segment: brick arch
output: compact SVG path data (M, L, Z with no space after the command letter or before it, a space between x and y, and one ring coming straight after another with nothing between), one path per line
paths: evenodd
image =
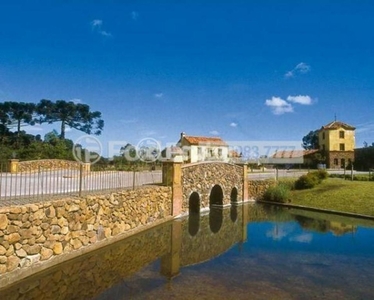
M243 202L243 166L221 162L200 162L202 163L186 164L181 167L182 175L181 181L183 201L182 206L182 212L188 212L189 208L189 197L192 192L198 192L200 196L200 209L209 208L211 192L214 186L219 185L223 192L222 205L230 205L231 201L231 193L234 187L237 191L237 198L238 202Z

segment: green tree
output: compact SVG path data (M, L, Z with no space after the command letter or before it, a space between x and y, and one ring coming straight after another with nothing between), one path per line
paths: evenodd
M17 136L20 136L21 129L21 125L26 124L26 125L30 124L32 125L36 124L34 119L36 106L34 103L16 102L4 102L3 105L4 110L5 108L5 112L8 116L8 120L7 121L8 125L15 125L17 129Z
M318 134L318 130L314 130L316 131L310 131L307 135L302 138L302 146L305 150L318 149L319 149Z
M61 122L60 138L65 139L66 126L73 128L88 134L100 135L105 123L101 118L101 113L97 111L91 112L89 106L85 104L75 103L71 101L59 100L53 102L50 100L42 99L37 106L37 113L40 115L38 120L41 124L46 122L50 124L57 122Z

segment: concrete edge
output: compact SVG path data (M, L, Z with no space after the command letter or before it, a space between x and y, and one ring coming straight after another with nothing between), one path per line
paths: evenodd
M374 220L374 216L359 214L347 212L332 210L325 209L312 207L307 206L299 205L284 203L273 202L269 201L258 200L255 202L259 203L272 205L285 207L302 209L312 211L321 212L339 215L357 218L372 220Z

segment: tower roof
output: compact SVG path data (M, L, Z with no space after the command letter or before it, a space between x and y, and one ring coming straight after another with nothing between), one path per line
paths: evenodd
M355 130L356 128L346 123L339 121L333 121L321 127L321 130L325 130L336 129L343 128L347 130Z

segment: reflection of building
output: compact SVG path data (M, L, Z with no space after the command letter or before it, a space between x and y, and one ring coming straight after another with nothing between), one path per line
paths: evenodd
M177 144L177 146L183 149L184 157L184 161L192 163L196 162L213 160L228 161L228 145L221 138L217 137L188 136L184 133L181 133L181 137Z
M328 168L345 168L348 164L354 160L355 134L355 127L339 121L333 121L326 125L321 127L318 133L318 138L320 150L326 154L326 164Z
M330 221L329 228L330 226L330 230L334 235L339 236L348 233L355 233L357 230L357 226L344 224L345 223Z

